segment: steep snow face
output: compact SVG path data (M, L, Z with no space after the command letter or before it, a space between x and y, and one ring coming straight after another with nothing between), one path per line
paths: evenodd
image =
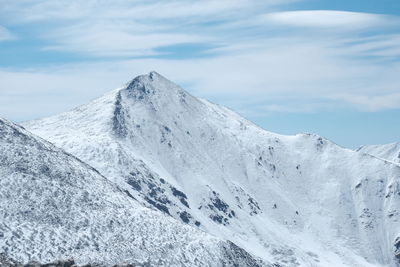
M285 266L396 266L400 261L400 167L371 156L342 148L319 136L307 134L284 136L265 131L226 108L192 96L157 73L153 72L134 79L124 87L70 112L25 124L31 131L51 141L92 165L108 178L139 200L191 225L232 241L266 260Z
M383 145L369 145L361 146L357 151L370 154L371 155L387 160L400 165L400 142L396 143L392 143Z
M159 212L144 207L132 198L129 192L121 190L91 167L47 142L32 135L24 129L0 118L0 254L21 262L35 260L43 263L73 257L78 264L98 263L110 266L117 263L148 264L152 266L210 266L216 264L220 266L257 266L263 264L242 249L230 242L220 240L194 228L183 224Z

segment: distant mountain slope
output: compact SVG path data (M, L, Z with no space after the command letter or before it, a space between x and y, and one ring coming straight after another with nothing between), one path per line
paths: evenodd
M266 260L284 266L396 266L400 261L400 167L371 156L345 149L321 137L310 134L301 134L294 136L284 136L265 131L228 109L194 97L160 75L154 72L135 78L125 86L72 111L41 120L25 123L26 128L47 139L92 165L108 178L139 200L191 225L232 241Z
M131 195L115 186L90 166L19 127L0 118L0 258L8 257L20 262L35 260L44 263L73 257L78 264L97 263L108 266L119 263L146 264L153 266L210 266L214 265L241 266L251 266L262 264L246 252L230 242L223 241L179 222L159 212L143 207Z
M357 151L369 154L383 159L388 160L397 164L400 164L400 142L396 143L393 143L381 145L369 145L361 146Z

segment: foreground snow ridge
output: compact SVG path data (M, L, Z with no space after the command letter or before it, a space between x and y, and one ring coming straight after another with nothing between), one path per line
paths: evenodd
M7 263L35 261L45 263L73 257L78 264L98 264L106 266L125 262L136 265L163 266L194 266L229 265L258 266L262 263L229 241L224 241L176 221L168 216L144 207L127 192L117 187L91 167L60 149L5 120L0 119L0 175L1 179L0 184L0 266L7 266L4 258L13 259Z
M152 234L151 240L158 245L133 243L132 248L121 245L124 253L112 251L120 247L106 248L99 252L88 249L82 259L94 261L98 257L109 257L116 263L115 255L119 255L118 260L149 261L155 265L165 247L169 248L168 238L174 240L173 245L181 254L172 253L166 260L173 265L228 266L234 265L311 266L400 266L400 167L388 161L363 153L343 148L319 136L311 134L285 136L265 131L227 108L194 97L178 86L155 72L136 77L125 86L69 112L24 124L26 129L47 140L94 168L109 187L93 189L90 182L84 189L106 203L103 210L99 209L99 221L92 219L104 230L108 216L117 216L121 222L110 235L108 231L85 231L89 245L92 235L100 240L123 231L123 244L130 244L130 235L135 235L134 240L148 240L147 235ZM146 230L146 215L138 218L136 208L130 206L139 207L169 225L153 223L159 228ZM115 213L112 203L119 204L119 200L112 202L116 195L126 198L123 208L129 211ZM78 217L93 216L90 210L63 209L75 211ZM36 253L24 255L22 247L12 255L26 260ZM189 245L198 244L202 249L187 250ZM51 184L45 183L45 190L55 190ZM159 231L172 225L178 230ZM219 240L215 241L191 241L191 237L197 240ZM75 194L77 189L66 190ZM131 209L136 211L128 218ZM204 234L204 239L195 237ZM75 222L80 226L84 221Z

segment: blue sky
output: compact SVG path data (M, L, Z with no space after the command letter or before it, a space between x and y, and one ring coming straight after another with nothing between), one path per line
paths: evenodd
M267 0L173 1L150 0L82 1L26 0L16 1L0 0L0 116L16 121L33 119L65 111L99 96L140 74L155 70L179 84L194 95L230 107L269 131L287 134L302 132L317 133L345 147L355 148L363 144L386 143L400 141L400 2L396 0L364 1Z

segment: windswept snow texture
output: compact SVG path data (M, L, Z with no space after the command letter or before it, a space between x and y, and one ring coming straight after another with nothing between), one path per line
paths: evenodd
M390 161L400 165L400 142L396 143L393 143L381 145L367 145L360 147L357 151L370 154L371 155Z
M146 205L152 206L181 221L233 242L260 257L279 266L400 266L400 167L369 155L342 148L326 139L312 134L301 134L294 136L285 136L265 131L227 108L193 97L181 88L155 72L135 78L125 86L72 111L41 120L25 123L26 127L40 136L49 140L93 166L109 179Z
M229 241L222 241L192 227L183 224L159 212L143 207L129 193L118 188L91 167L47 142L32 135L24 129L0 118L0 255L8 257L19 262L37 261L43 263L72 258L79 264L96 263L108 266L118 263L145 264L152 266L239 266L257 266L261 263L246 252Z

